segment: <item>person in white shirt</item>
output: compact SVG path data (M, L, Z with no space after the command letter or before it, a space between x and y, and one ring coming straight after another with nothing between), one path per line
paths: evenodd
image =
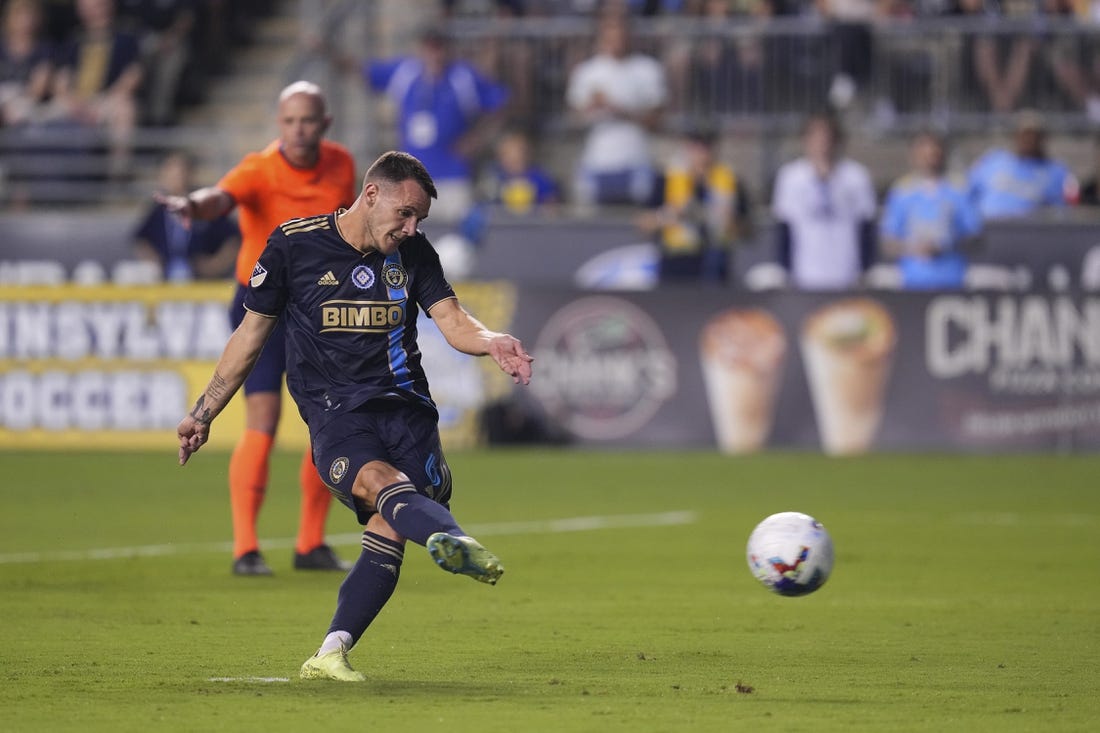
M868 170L861 164L842 155L843 133L834 116L825 113L812 115L806 122L802 133L803 156L782 166L777 174L771 207L776 221L778 262L787 270L789 286L807 290L838 290L857 286L864 271L872 264L875 248L876 194Z
M649 201L653 188L655 168L650 147L650 132L657 127L667 98L667 85L664 69L655 58L630 51L628 18L620 14L610 14L601 18L597 33L597 49L595 55L577 65L571 73L566 92L566 102L589 129L579 162L576 195L579 202L590 204L641 204Z

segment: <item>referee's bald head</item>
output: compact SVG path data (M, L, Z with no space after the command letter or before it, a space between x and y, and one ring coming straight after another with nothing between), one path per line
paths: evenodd
M278 102L281 104L293 96L301 94L314 99L319 106L322 116L326 111L326 102L324 93L321 87L315 83L304 80L299 80L288 85L279 93Z

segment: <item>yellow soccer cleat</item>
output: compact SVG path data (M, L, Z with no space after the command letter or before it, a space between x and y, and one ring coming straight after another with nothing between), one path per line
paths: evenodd
M301 667L300 679L325 679L349 682L361 682L366 681L366 676L351 667L347 657L347 652L343 649L323 654L316 654L308 659Z
M441 532L433 533L427 540L426 546L432 558L440 567L453 573L467 575L481 582L494 585L505 571L499 559L471 537L464 536L460 537Z

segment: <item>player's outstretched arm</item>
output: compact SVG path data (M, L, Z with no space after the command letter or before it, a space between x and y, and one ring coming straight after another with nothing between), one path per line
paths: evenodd
M512 377L514 383L527 385L531 380L533 358L528 354L519 340L509 334L491 331L470 314L452 297L431 306L429 313L450 345L458 351L477 356L489 355L501 369Z
M181 218L186 226L190 226L190 222L195 219L203 221L213 220L229 212L236 205L233 197L225 191L213 186L198 189L185 196L175 195L154 194L154 200L161 204L171 213Z
M208 439L211 422L223 409L242 384L254 365L268 337L276 324L277 319L246 311L243 321L231 336L217 364L212 378L190 412L182 419L177 428L179 443L179 462L182 466Z

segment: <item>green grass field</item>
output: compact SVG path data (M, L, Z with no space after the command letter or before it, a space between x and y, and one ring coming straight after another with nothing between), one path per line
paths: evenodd
M162 454L0 453L0 662L0 731L600 731L1097 731L1100 723L1100 457L872 457L846 460L779 454L737 459L705 453L484 452L452 455L458 519L506 562L507 573L496 588L442 573L419 548L409 546L399 590L350 658L371 680L363 685L298 681L297 669L326 631L340 577L291 571L289 541L297 520L296 455L278 454L261 528L275 578L231 577L224 453L201 453L181 470L169 449ZM832 533L838 553L834 575L818 594L792 600L770 594L751 577L744 560L744 542L757 520L782 509L817 515ZM356 553L357 526L350 512L334 504L329 526L345 557Z

